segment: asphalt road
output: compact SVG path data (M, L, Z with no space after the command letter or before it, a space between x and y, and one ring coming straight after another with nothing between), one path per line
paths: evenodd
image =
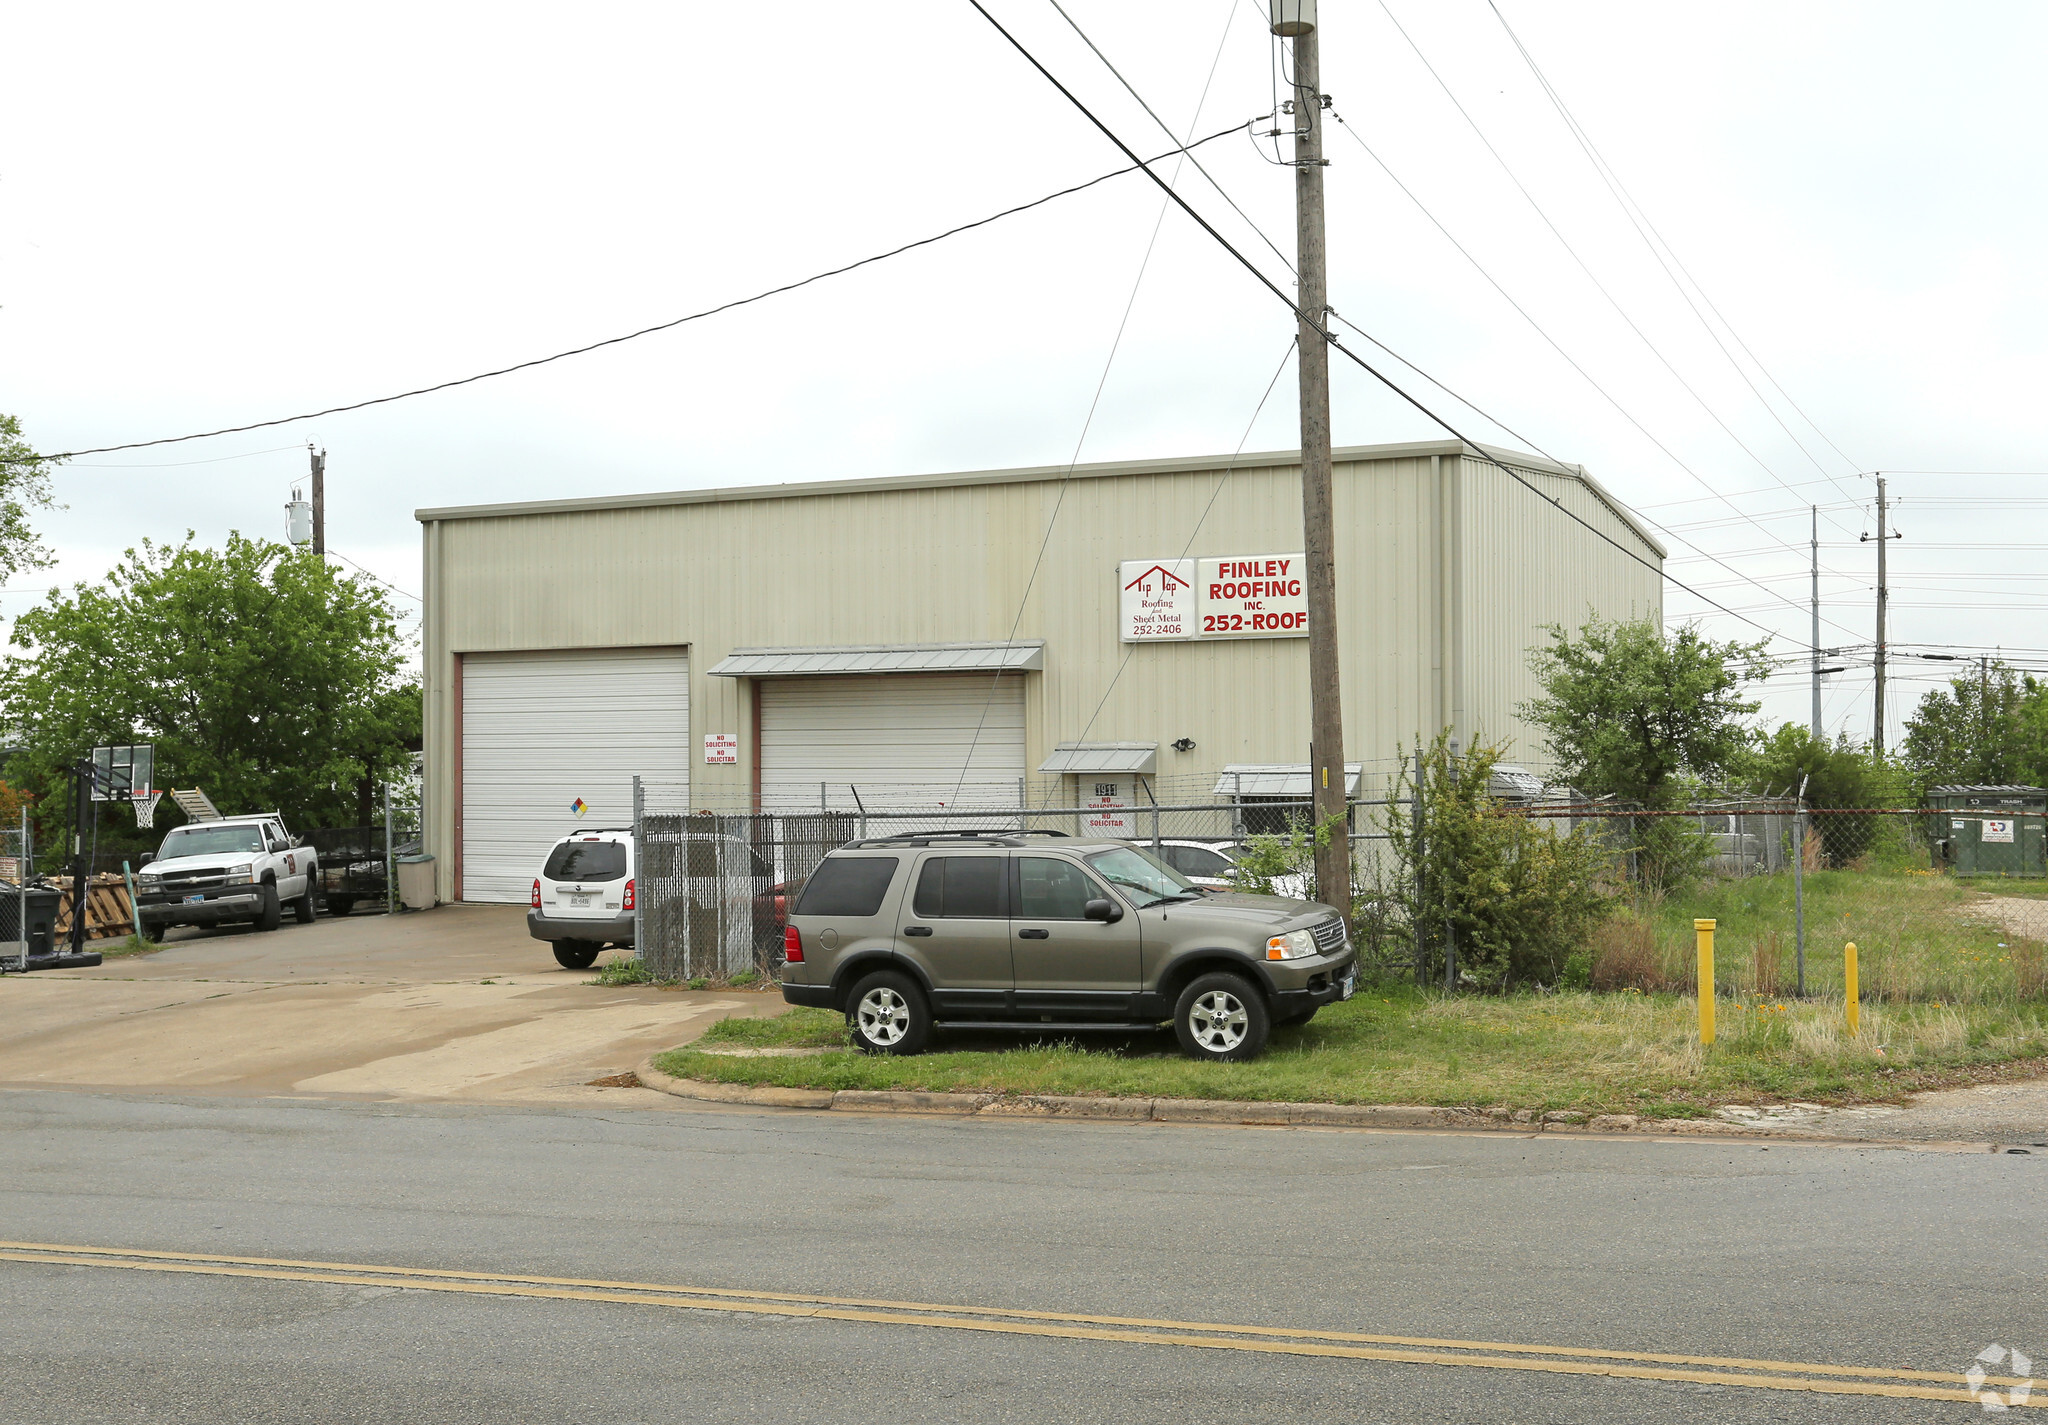
M2048 1158L1874 1148L911 1118L720 1109L621 1090L614 1108L173 1097L37 1090L0 1092L0 1197L9 1241L201 1255L55 1262L49 1253L0 1248L0 1420L19 1421L595 1422L852 1421L1868 1421L1966 1419L1975 1404L1714 1383L1720 1368L1581 1354L1593 1351L1957 1373L1994 1341L2048 1357ZM1303 1331L1472 1342L1451 1366L1383 1360ZM1955 1390L1956 1384L1772 1369L1754 1378ZM1663 1378L1552 1373L1531 1366L1603 1360ZM1230 1331L1076 1322L1077 1316L1220 1324ZM223 1255L330 1266L221 1265ZM1558 1348L1539 1357L1476 1343Z

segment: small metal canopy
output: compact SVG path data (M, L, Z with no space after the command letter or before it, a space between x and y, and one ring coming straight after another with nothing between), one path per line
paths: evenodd
M1312 770L1309 764L1229 764L1222 770L1212 795L1309 798L1314 794ZM1350 762L1345 767L1346 796L1357 796L1363 763Z
M1154 742L1064 742L1056 745L1054 751L1039 767L1040 773L1117 773L1150 776L1155 774L1158 744Z
M736 648L707 671L712 676L753 678L929 672L1013 672L1044 671L1044 645L1042 641Z

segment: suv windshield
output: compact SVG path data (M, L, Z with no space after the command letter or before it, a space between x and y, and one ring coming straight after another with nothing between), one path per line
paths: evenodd
M1199 894L1194 885L1176 870L1146 852L1134 847L1124 846L1090 854L1084 858L1098 874L1125 892L1139 908L1174 899L1190 898Z
M569 841L555 845L546 861L542 874L545 879L556 881L603 882L623 879L626 874L626 851L623 843L608 841Z
M158 859L203 855L240 855L259 854L264 850L261 828L255 824L220 826L192 826L177 828L166 835L158 854Z

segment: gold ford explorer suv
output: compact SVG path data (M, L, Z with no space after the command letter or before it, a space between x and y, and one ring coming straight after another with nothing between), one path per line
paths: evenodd
M1206 890L1131 842L1045 833L980 835L956 832L859 841L829 853L809 879L787 919L782 987L786 1001L845 1012L854 1043L870 1053L919 1053L935 1028L1064 1031L1153 1027L1169 1020L1185 1053L1199 1059L1242 1060L1259 1054L1273 1025L1305 1023L1325 1003L1350 997L1356 987L1356 956L1335 909L1315 902Z

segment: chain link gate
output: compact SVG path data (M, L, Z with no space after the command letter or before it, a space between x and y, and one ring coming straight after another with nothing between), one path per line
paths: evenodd
M641 813L636 830L635 906L639 921L637 953L657 980L730 979L747 971L771 978L782 962L782 917L826 853L856 837L859 818L855 813Z

